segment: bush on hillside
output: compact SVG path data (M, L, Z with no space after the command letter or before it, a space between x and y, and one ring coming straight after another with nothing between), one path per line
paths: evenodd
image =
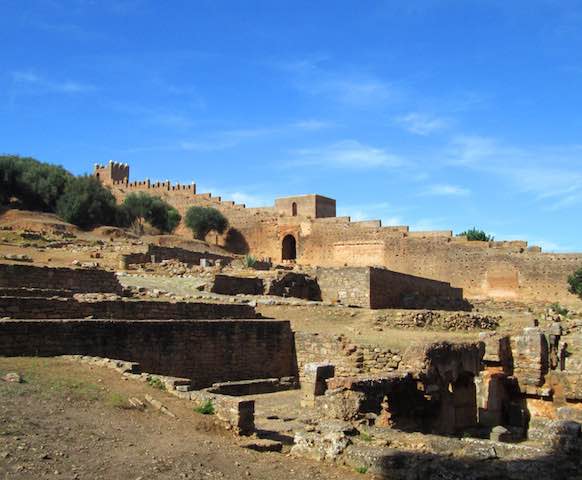
M125 199L120 208L120 221L128 222L133 225L134 229L138 234L142 234L144 230L144 223L146 222L163 233L170 233L174 231L180 222L181 216L177 210L159 197L152 196L144 192L130 193Z
M32 210L55 212L58 200L65 190L67 185L74 177L62 167L43 163L31 158L15 156L0 156L0 202L4 204L9 203L13 198L17 199L24 208Z
M456 236L466 236L468 241L484 241L488 242L494 240L494 237L488 234L482 230L478 230L478 229L474 227L470 229L460 233Z
M204 240L207 234L211 231L215 231L220 234L224 233L228 227L228 221L224 215L221 212L214 208L208 207L196 207L190 207L186 214L185 221L186 226L193 232L193 234L197 239Z
M569 287L569 291L574 294L579 296L582 300L582 268L579 269L571 275L568 279Z
M57 203L56 210L57 214L64 220L85 229L89 229L101 225L115 225L117 220L117 207L115 198L111 192L107 189L95 178L91 176L83 176L79 177L74 177L68 182L63 194L60 197Z

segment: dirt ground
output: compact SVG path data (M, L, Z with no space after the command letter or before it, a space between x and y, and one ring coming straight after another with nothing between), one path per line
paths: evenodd
M362 477L356 472L278 453L260 453L239 447L240 440L215 425L213 417L193 412L191 403L181 400L148 385L124 379L119 373L102 367L80 364L64 359L0 358L0 376L15 371L22 375L24 383L8 383L0 380L0 479L122 479L126 480L169 479L239 479L243 478L267 480L283 477L297 479L353 479ZM179 418L173 419L150 408L143 411L128 408L127 398L131 396L143 399L147 393L160 400Z

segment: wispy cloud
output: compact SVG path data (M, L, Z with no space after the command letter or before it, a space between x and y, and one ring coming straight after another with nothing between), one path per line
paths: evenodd
M298 121L290 125L302 130L315 131L330 128L336 125L331 122L313 119L307 119L305 120Z
M207 192L212 193L213 196L218 197L225 201L233 201L239 204L244 204L248 207L262 207L272 205L274 200L262 194L252 193L238 188L228 189L214 188L216 187L201 185L197 185L197 191L202 193Z
M82 83L70 80L54 81L38 75L30 71L12 71L11 76L12 82L14 86L19 87L19 93L41 94L50 93L76 94L92 92L98 89L95 86L90 84Z
M359 169L398 167L404 165L404 160L400 157L389 152L384 149L363 144L356 140L345 140L329 145L316 148L307 148L294 151L296 159L293 163L307 165L324 165L329 167Z
M365 72L357 71L336 71L327 69L321 66L325 59L317 58L277 64L279 68L292 75L293 85L300 90L314 96L321 96L345 105L353 107L373 107L400 100L403 94L401 90L394 83Z
M453 139L448 150L448 163L499 176L515 185L518 191L534 194L537 200L545 203L545 209L554 210L582 203L582 149L582 145L548 146L528 147L508 145L492 137L468 136L460 136Z
M418 135L426 136L432 133L446 129L451 122L447 119L427 114L415 112L412 112L395 118L394 122L402 127L409 132Z
M454 196L454 197L470 195L470 190L466 188L454 185L448 184L435 184L430 186L425 190L420 195L436 196Z
M413 231L435 231L444 230L448 229L446 219L442 218L421 218L410 224L410 229Z

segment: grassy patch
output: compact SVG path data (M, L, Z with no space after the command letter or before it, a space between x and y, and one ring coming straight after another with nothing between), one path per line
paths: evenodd
M166 386L165 385L161 379L157 377L148 377L147 382L151 387L161 390L166 390Z
M78 379L76 375L66 368L71 366L58 360L39 358L0 358L0 377L11 371L18 372L23 378L23 383L9 383L0 381L0 398L37 397L49 399L56 398L61 399L87 401L95 401L104 399L103 388L95 383ZM62 366L66 369L58 368Z
M195 412L198 413L205 415L213 415L215 412L215 408L211 400L207 400L196 407L194 409Z
M372 441L373 437L369 433L362 431L360 431L359 434L360 439L364 441L368 442Z
M110 394L107 400L107 402L111 407L121 409L125 409L129 408L129 405L126 398L120 394L115 392Z
M368 467L364 466L359 466L361 467L356 467L355 470L358 473L362 474L366 474L368 471Z
M77 400L95 401L100 400L103 396L102 390L98 385L68 377L62 377L54 379L48 383L48 387L51 392L59 396L65 397Z

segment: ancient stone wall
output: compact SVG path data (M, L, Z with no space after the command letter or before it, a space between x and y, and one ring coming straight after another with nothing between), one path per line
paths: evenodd
M173 186L166 182L155 184L144 182L113 181L108 183L117 199L121 200L131 191L143 189L160 196L173 205L184 215L191 205L217 207L229 220L231 229L224 235L209 234L206 240L241 254L250 253L259 258L271 258L277 262L282 260L282 243L285 235L293 235L296 241L297 263L321 266L382 266L394 271L450 283L454 287L463 289L466 296L567 301L574 298L567 293L566 277L582 266L582 254L543 254L538 247L527 248L527 243L522 241L494 242L471 242L461 237L454 237L451 231L411 232L407 226L383 227L379 221L350 222L349 217L335 217L335 201L316 195L308 195L277 200L275 208L248 208L206 193L196 194L194 186ZM182 223L176 233L192 236ZM114 174L116 178L125 174L121 171Z
M0 356L32 356L87 355L138 362L144 371L169 376L189 378L195 388L205 388L216 382L295 376L296 368L293 346L293 334L288 322L255 320L247 321L225 320L197 321L126 321L81 320L44 321L9 320L0 322Z
M29 288L67 290L78 292L88 292L121 293L122 288L113 272L95 269L81 269L59 268L39 267L27 265L20 265L0 264L0 288Z
M71 298L36 298L14 297L0 297L0 318L43 319L77 319L90 317L104 319L131 319L142 320L155 319L159 320L216 319L228 318L239 319L257 318L254 308L248 305L240 304L223 304L184 302L163 302L157 301L117 300L81 301Z
M228 295L246 294L251 295L262 295L264 292L264 285L262 279L255 277L241 277L225 275L219 275L221 274L215 276L210 292Z
M304 365L312 363L329 363L335 365L335 375L341 377L348 377L363 374L376 374L389 372L397 369L401 360L400 351L393 349L388 349L373 345L355 344L345 337L333 335L296 332L295 337L298 369L301 376L304 372Z
M321 289L322 299L326 301L370 308L406 308L421 307L431 299L435 299L435 305L444 308L451 307L462 308L463 293L461 289L453 288L447 283L379 268L367 267L321 268L316 268L316 276Z

